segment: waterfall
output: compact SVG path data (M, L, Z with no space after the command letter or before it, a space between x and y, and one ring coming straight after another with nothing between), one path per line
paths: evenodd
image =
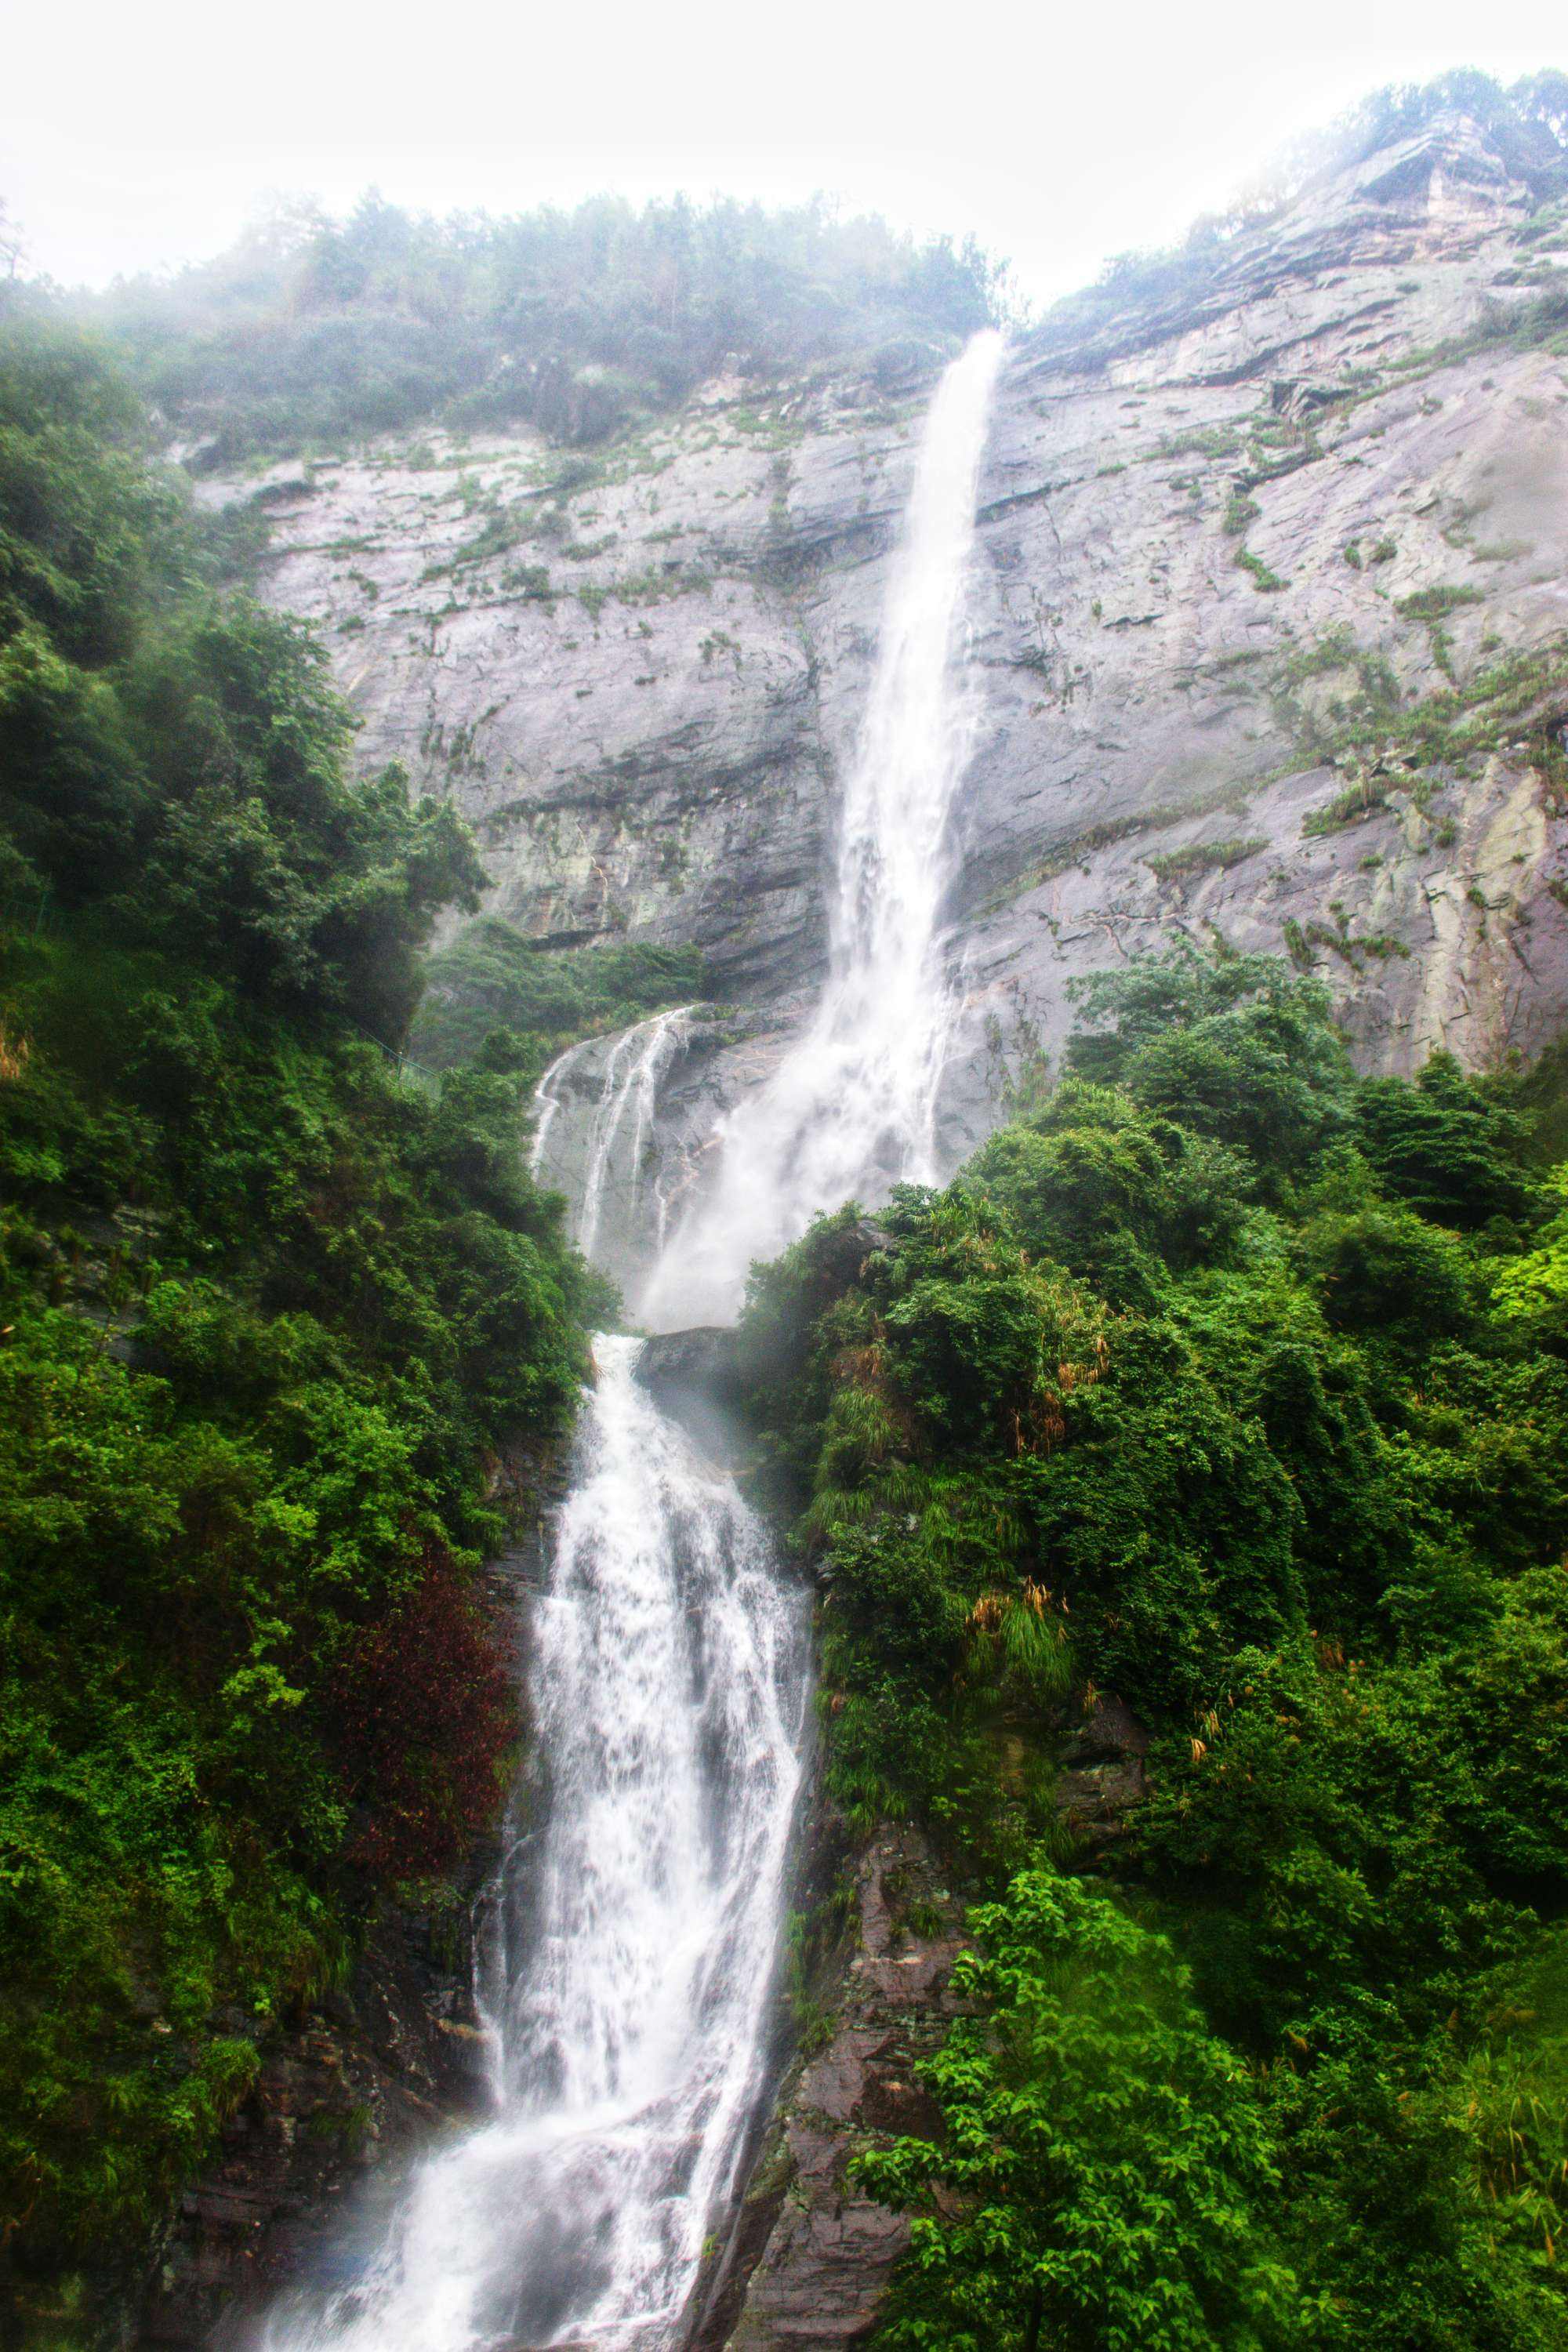
M689 1014L686 1008L660 1013L626 1034L607 1066L605 1093L595 1119L584 1195L575 1236L585 1255L594 1255L602 1221L606 1180L616 1162L616 1151L630 1119L628 1199L623 1210L623 1223L634 1225L641 1191L646 1147L651 1128L659 1081L684 1031Z
M654 1271L641 1309L653 1327L726 1319L736 1311L750 1261L775 1255L819 1213L851 1198L884 1200L895 1182L935 1178L934 1111L948 1042L952 1001L942 967L939 919L952 865L952 814L974 740L978 701L963 652L964 598L974 547L976 483L1003 339L983 332L946 372L927 416L889 589L869 701L844 799L832 912L829 975L816 1014L767 1083L740 1102L719 1129L720 1171L711 1193L691 1208Z
M635 1381L637 1340L601 1337L548 1581L534 1615L529 1686L537 1761L515 1804L480 1986L493 2051L494 2120L419 2167L367 2275L313 2315L279 2314L268 2333L273 2347L332 2347L336 2352L450 2352L587 2344L596 2352L663 2352L675 2339L714 2210L731 2190L759 2091L805 1694L807 1656L803 1596L778 1577L766 1531L737 1493Z
M689 1034L691 1007L666 1010L605 1041L591 1038L569 1048L547 1068L535 1092L535 1129L528 1165L534 1178L556 1183L575 1198L570 1228L574 1244L614 1276L625 1279L642 1260L649 1222L662 1244L668 1204L657 1184L649 1196L650 1147L659 1087ZM604 1055L592 1109L585 1125L559 1124L570 1090L580 1093L594 1056Z
M600 1338L547 1581L531 1617L530 1713L537 1734L493 1892L479 1986L492 2053L491 2120L416 2168L370 2266L350 2290L273 2315L267 2344L282 2352L676 2352L711 2225L733 2190L762 2087L808 1675L804 1596L781 1575L765 1531L734 1487L636 1382L637 1340ZM942 380L921 443L868 709L847 793L837 866L831 971L816 1016L770 1082L731 1117L714 1199L677 1232L657 1272L658 1311L687 1324L733 1307L748 1259L794 1238L817 1209L932 1170L932 1123L949 1016L938 941L952 809L974 730L962 628L977 474L1000 342L982 335ZM645 1217L645 1168L659 1085L687 1034L688 1013L674 1011L560 1055L541 1082L531 1163L574 1192L576 1238L612 1271L618 1233ZM591 1123L561 1152L556 1122L598 1054L604 1057Z
M537 1179L542 1173L551 1132L563 1107L563 1087L567 1073L584 1053L585 1040L569 1047L548 1066L534 1091L535 1128L528 1161L530 1175Z

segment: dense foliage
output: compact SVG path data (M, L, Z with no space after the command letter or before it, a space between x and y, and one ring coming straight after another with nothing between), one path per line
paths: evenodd
M926 2071L945 2126L944 2144L910 2139L867 2152L858 2167L860 2185L898 2206L921 2202L933 2184L959 2207L956 2220L914 2221L910 2276L880 2339L890 2346L985 2352L1001 2344L1137 2347L1137 2352L1191 2352L1199 2346L1244 2351L1288 2339L1292 2323L1307 2319L1294 2278L1271 2248L1264 2220L1280 2183L1268 2123L1241 2060L1206 2030L1167 1942L1139 1927L1112 1898L1043 1868L1019 1874L1006 1902L974 1913L974 1946L959 1956L952 1990L971 2009Z
M755 1278L743 1334L774 1492L793 1501L824 1587L822 1697L830 1787L853 1820L916 1815L986 1903L963 1981L973 2008L926 2070L942 2136L867 2148L864 2179L918 2219L888 2341L936 2347L1313 2346L1489 2347L1568 2344L1555 2256L1568 2193L1568 1366L1563 1173L1541 1166L1525 1083L1475 1079L1437 1055L1412 1081L1355 1078L1319 984L1268 959L1184 952L1092 980L1058 1083L1035 1087L946 1192L904 1191L874 1225L846 1210ZM1151 1731L1150 1790L1098 1861L1071 1850L1052 1791L1063 1741L1110 1691Z
M358 782L345 762L351 727L306 633L214 584L220 566L173 478L147 462L143 413L102 355L70 332L15 320L0 332L0 2208L22 2297L90 2245L98 2262L148 2226L253 2075L261 2027L343 1964L374 1888L449 1865L495 1807L515 1715L473 1571L500 1528L491 1489L500 1448L547 1443L571 1415L595 1286L520 1169L521 1093L531 1045L498 1036L438 1082L416 1085L396 1057L421 985L421 945L437 908L472 898L474 852L448 807L410 802L395 771Z
M571 444L598 441L640 413L664 407L727 362L762 375L847 356L895 358L910 338L963 337L996 315L1003 274L973 243L913 243L875 218L841 218L821 202L780 212L723 199L698 207L683 198L637 208L613 196L507 218L413 216L371 192L342 222L308 211L277 216L215 262L163 280L121 285L92 310L128 348L147 394L182 435L205 436L215 462L310 442L330 444L437 418L458 428L522 419Z
M700 950L634 941L563 949L523 938L502 923L483 919L467 927L452 946L429 959L426 987L411 1036L411 1045L424 1062L439 1066L471 1055L497 1028L526 1037L540 1065L575 1038L628 1026L664 1006L698 1001L704 993L705 963Z

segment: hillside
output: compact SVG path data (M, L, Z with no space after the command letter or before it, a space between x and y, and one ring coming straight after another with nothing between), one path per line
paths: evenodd
M6 2218L0 2326L28 2344L123 2341L184 2188L230 2132L299 2113L279 2039L319 2058L327 2002L359 2080L327 2084L324 2127L353 2143L375 2038L351 2000L370 1921L399 1887L449 1908L503 1795L517 1739L508 1622L479 1570L540 1507L542 1468L570 1427L605 1287L563 1242L559 1203L537 1194L520 1168L526 1060L513 1043L422 1088L398 1062L437 911L472 901L478 871L455 813L349 767L350 720L306 632L221 586L226 551L198 526L176 477L150 462L143 411L103 353L53 320L0 320L0 737L7 787L0 826L0 2179Z
M1375 100L1256 201L1028 320L988 256L807 209L595 204L501 220L295 216L209 266L92 299L0 288L0 2335L47 2352L233 2346L268 2310L279 2344L490 2352L642 2340L678 2352L1439 2352L1568 2347L1559 2248L1568 2205L1568 85L1546 74L1506 94L1473 75Z
M1313 183L1278 216L1141 279L1136 270L1016 341L1004 377L984 489L984 571L973 608L986 684L965 798L951 952L965 1003L944 1113L950 1165L988 1129L1018 1055L1058 1050L1073 979L1178 936L1220 933L1241 950L1281 951L1326 978L1365 1066L1409 1072L1438 1045L1476 1065L1542 1049L1568 1013L1568 915L1561 902L1565 595L1559 558L1568 508L1562 333L1568 245L1558 201L1494 130L1443 110ZM679 1172L735 1089L767 1066L820 972L831 811L863 704L887 561L929 378L914 352L902 381L826 369L770 385L718 376L672 417L588 454L521 432L382 441L365 455L291 462L202 492L266 514L265 594L321 625L373 759L397 758L473 823L489 879L485 913L546 944L638 940L700 950L716 995L747 1016L698 1031L662 1104L661 1149Z

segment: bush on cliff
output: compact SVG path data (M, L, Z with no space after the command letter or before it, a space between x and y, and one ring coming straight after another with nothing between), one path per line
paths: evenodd
M522 1055L499 1048L416 1087L395 1058L422 983L421 948L437 908L472 897L475 854L449 809L411 803L396 773L359 782L346 764L352 728L308 633L215 587L213 550L174 479L148 464L142 413L99 350L50 324L0 327L0 2202L24 2326L59 2304L61 2273L140 2244L252 2076L265 2023L342 1968L378 1882L448 1867L495 1808L515 1717L473 1573L499 1530L492 1472L503 1444L547 1442L571 1417L596 1287L521 1171Z
M867 2157L863 2179L920 2217L888 2339L901 2345L1351 2344L1384 2352L1568 2344L1555 2253L1568 2208L1562 1925L1568 1916L1568 1381L1561 1332L1562 1179L1542 1173L1522 1081L1471 1078L1440 1056L1410 1081L1355 1079L1318 987L1268 959L1175 953L1092 982L1063 1078L985 1145L945 1192L904 1190L870 1229L844 1212L754 1277L742 1345L767 1437L763 1467L819 1573L827 1781L854 1820L912 1814L931 1826L954 1874L986 1896L963 1986L977 2006L926 2071L944 2132ZM1055 1756L1099 1691L1131 1703L1152 1732L1152 1791L1099 1864L1119 1885L1092 1892L1075 1876L1051 1797Z
M923 2071L942 2117L942 2141L906 2138L863 2155L855 2168L858 2185L886 2203L912 2211L911 2251L878 2341L902 2351L996 2352L998 2347L1138 2347L1138 2352L1245 2352L1301 2340L1307 2319L1297 2282L1271 2242L1280 2178L1269 2124L1243 2061L1206 2029L1170 1946L1105 1894L1046 1869L1020 1872L1002 1902L982 1906L970 1918L974 1943L956 1962L952 1990L971 2009Z

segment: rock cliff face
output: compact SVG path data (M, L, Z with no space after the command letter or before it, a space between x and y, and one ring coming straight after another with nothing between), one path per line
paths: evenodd
M752 2265L737 2311L720 2311L726 2332L697 2336L692 2352L724 2344L728 2352L838 2352L868 2336L909 2232L907 2222L858 2193L846 2173L853 2148L868 2137L930 2131L937 2114L913 2070L938 2045L954 2009L947 1983L959 1946L963 1915L923 1839L907 1828L889 1831L869 1842L852 1876L850 1937L817 2038L785 2079L774 2121L754 2170L737 2234Z
M1348 172L1209 265L1112 306L1066 312L1014 346L1001 383L983 487L982 555L970 607L985 719L959 814L949 953L959 1010L941 1132L953 1164L990 1126L1019 1055L1060 1049L1075 978L1182 936L1285 953L1331 983L1364 1065L1406 1072L1439 1045L1475 1064L1539 1048L1568 1022L1568 360L1530 324L1568 291L1568 228L1545 226L1472 124L1452 119ZM821 979L834 808L865 698L885 580L931 368L891 388L819 379L761 398L720 381L671 422L588 461L520 436L476 447L390 448L356 464L276 469L258 487L275 525L268 593L325 625L372 762L395 757L472 818L494 880L488 912L558 945L626 937L702 947L720 1003L690 1017L660 1075L648 1171L630 1169L622 1193L676 1214L724 1107L768 1070ZM942 2031L957 1915L929 1852L901 1836L876 1840L856 1867L854 1920L824 2042L790 2074L698 2342L757 2352L828 2352L865 2333L902 2239L899 2223L854 2199L844 2168L858 2133L911 2123L910 2064ZM1138 1727L1106 1717L1082 1726L1064 1759L1063 1806L1090 1841L1111 1835L1143 1772ZM542 1171L580 1179L607 1087L607 1047L575 1062Z
M805 1915L818 1925L841 1921L840 1933L795 1990L796 2055L781 2081L767 2130L698 2310L687 2352L837 2352L869 2336L909 2235L907 2222L861 2194L850 2172L856 2149L898 2136L930 2134L941 2119L919 2076L920 2061L936 2049L961 2005L949 1981L963 1940L964 1908L928 1840L909 1824L889 1825L847 1849L841 1825L818 1803L799 1875ZM1147 1733L1119 1699L1079 1691L1065 1707L1057 1734L1057 1804L1065 1827L1089 1851L1122 1834L1128 1810L1144 1792ZM691 1349L655 1368L656 1386L690 1375ZM699 1374L711 1374L713 1351L694 1333Z
M186 2189L148 2277L127 2283L119 2308L106 2315L103 2340L173 2352L254 2345L266 2313L280 2294L344 2288L378 2242L380 2223L410 2163L447 2134L470 2126L489 2108L487 2042L474 1995L477 1910L498 1857L489 1842L470 1853L452 1878L424 1888L425 1908L381 1901L349 1981L316 1993L262 2036L258 2080L225 2128L218 2156ZM543 1453L500 1465L496 1485L521 1532L513 1548L487 1570L483 1601L494 1632L521 1683L524 1589L540 1580L548 1508L560 1496L564 1463ZM232 2031L253 2033L254 2021L237 2011Z
M347 2218L361 2199L378 2210L411 2157L440 2133L485 2113L483 2037L471 2002L471 1942L465 1887L444 1915L413 1914L388 1906L375 1920L350 1986L321 1998L268 2039L256 2085L225 2129L221 2157L186 2189L149 2286L135 2341L170 2352L252 2343L261 2316L280 2290L348 2284ZM365 2245L375 2242L367 2215Z
M1017 358L994 445L994 724L975 776L962 898L974 996L1016 999L1049 1037L1060 1032L1063 983L1079 971L1212 924L1234 943L1315 960L1342 998L1351 1036L1366 1063L1405 1071L1439 1045L1477 1062L1543 1043L1568 1004L1568 926L1550 887L1562 859L1561 747L1568 704L1563 534L1568 517L1568 371L1561 357L1510 340L1521 306L1567 284L1568 251L1520 242L1527 203L1468 125L1452 121L1348 174L1272 229L1239 241L1226 268L1195 297L1108 323L1090 338L1045 331Z
M954 1162L992 1121L1005 1066L1021 1049L1060 1043L1073 978L1184 933L1289 953L1330 980L1363 1061L1403 1071L1443 1044L1474 1063L1539 1046L1568 1016L1568 912L1563 904L1563 729L1568 719L1568 366L1515 327L1568 285L1568 228L1544 228L1476 128L1457 117L1347 173L1202 269L1082 322L1071 309L1014 345L999 392L983 488L983 557L971 604L985 719L960 811L950 956L963 1007L945 1101L944 1147ZM589 459L529 439L384 449L362 462L276 469L256 488L275 526L267 593L322 622L363 724L365 760L402 759L420 786L452 794L477 826L494 882L488 910L542 940L639 938L701 946L728 1017L692 1023L663 1080L658 1141L675 1192L695 1179L717 1113L769 1066L820 978L836 792L854 741L932 357L894 391L828 378L760 397L735 380L714 383L671 422ZM574 1118L552 1139L570 1157Z

